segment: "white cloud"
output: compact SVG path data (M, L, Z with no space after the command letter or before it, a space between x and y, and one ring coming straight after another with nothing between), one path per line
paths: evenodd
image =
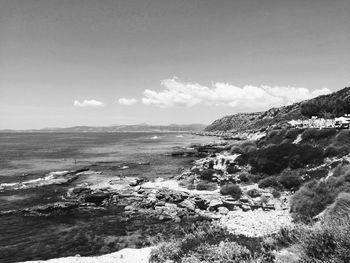
M134 104L138 102L138 100L134 98L120 98L119 100L118 98L118 103L121 105L129 106Z
M228 106L240 109L259 110L267 109L273 107L291 104L295 102L315 97L319 95L330 93L330 90L325 88L312 91L305 88L292 87L288 86L265 86L267 85L257 86L247 85L239 87L226 83L217 82L212 84L212 87L203 86L197 83L187 83L179 81L176 77L161 81L162 91L157 91L146 89L142 101L146 105L155 105L164 108L178 105L189 106L189 107L200 104L219 106Z
M82 102L81 102L77 100L75 100L73 105L77 107L103 107L104 105L104 103L96 100L90 99L92 100L85 100Z

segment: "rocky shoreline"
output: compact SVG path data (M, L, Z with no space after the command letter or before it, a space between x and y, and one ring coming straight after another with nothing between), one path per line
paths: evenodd
M123 177L119 176L107 181L103 181L96 184L79 184L69 190L60 202L28 208L17 211L7 211L7 213L19 213L26 216L49 216L69 213L77 209L82 210L117 208L120 213L121 220L128 226L126 231L135 232L142 224L142 219L135 222L134 218L139 217L154 221L155 225L164 222L180 225L184 222L195 222L199 220L219 222L223 226L228 228L232 233L249 237L261 237L276 232L282 227L293 224L289 212L289 192L282 192L278 198L274 197L269 189L261 189L255 184L248 184L241 182L239 176L248 167L241 167L234 161L239 155L228 152L231 147L229 140L221 143L201 145L193 145L187 149L175 151L174 156L189 156L203 157L196 160L190 169L186 169L180 174L166 180L160 179L149 181L135 177ZM239 198L234 198L230 195L220 193L220 186L229 183L238 184L243 191ZM87 169L76 172L70 170L69 175L75 174L81 176L100 172ZM74 259L65 262L81 262ZM94 262L104 262L101 257L101 261L96 258ZM135 247L145 246L141 243ZM206 173L210 174L210 178L206 177Z

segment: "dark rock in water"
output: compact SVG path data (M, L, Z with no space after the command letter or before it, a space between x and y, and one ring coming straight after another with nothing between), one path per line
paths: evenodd
M109 198L110 194L111 193L97 192L99 193L94 193L86 195L84 199L85 199L85 202L92 203L99 205L103 203L102 202L108 198Z
M77 187L73 189L72 192L72 193L76 195L85 194L91 193L93 191L89 188L83 187Z
M21 211L26 214L41 215L50 215L70 210L78 207L79 205L79 203L75 202L56 202L56 203L44 205L42 205L30 208L27 208L23 210Z

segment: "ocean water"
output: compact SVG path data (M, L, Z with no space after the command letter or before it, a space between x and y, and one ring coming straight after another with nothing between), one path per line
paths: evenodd
M17 262L26 260L43 259L74 255L95 255L112 252L127 247L139 247L147 244L147 236L156 234L160 231L175 229L171 223L162 223L139 216L127 222L123 219L118 208L99 209L73 210L64 215L38 216L26 216L20 213L5 213L10 210L17 211L39 205L48 204L62 200L68 189L85 182L94 183L105 180L111 180L116 176L136 176L151 180L158 178L167 178L179 173L181 168L190 166L193 157L174 157L169 154L175 149L188 146L194 143L207 143L213 141L213 137L205 137L188 134L166 133L0 133L0 231L0 262ZM60 184L60 176L52 177L52 172L86 167L103 173L90 176L82 176L72 182Z

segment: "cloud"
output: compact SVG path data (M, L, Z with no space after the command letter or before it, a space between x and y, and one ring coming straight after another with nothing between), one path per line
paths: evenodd
M102 102L91 99L92 100L85 100L82 102L77 101L79 100L75 100L73 105L76 107L103 107L104 105L104 103Z
M162 108L177 106L186 106L191 107L200 104L215 106L228 106L239 109L256 110L261 110L279 106L291 104L300 101L312 98L324 94L332 92L327 88L311 91L305 88L292 87L288 86L265 86L267 85L257 86L247 85L240 87L227 83L218 82L212 84L212 87L208 87L195 83L188 83L179 81L176 77L170 79L166 79L160 82L164 90L157 91L146 89L142 101L145 105L155 105Z
M118 98L118 103L121 105L129 106L134 104L138 102L138 100L134 98L120 98L119 100Z

